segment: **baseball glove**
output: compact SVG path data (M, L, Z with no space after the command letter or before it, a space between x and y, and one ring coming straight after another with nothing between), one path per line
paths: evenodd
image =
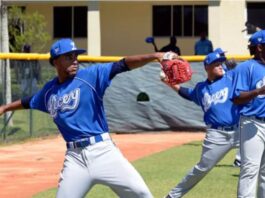
M162 65L162 69L166 76L166 82L171 85L180 84L186 82L190 80L192 76L192 71L189 63L185 60L178 58L170 60L162 60L161 65Z

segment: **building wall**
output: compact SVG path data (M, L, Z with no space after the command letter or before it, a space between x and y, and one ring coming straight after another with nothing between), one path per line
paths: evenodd
M56 39L53 39L53 7L56 6L74 6L87 5L87 3L71 3L67 2L69 3L55 3L31 4L26 4L26 8L27 12L34 12L36 11L43 15L45 17L47 24L47 30L51 37L51 41L47 43L45 48L44 52L48 52L51 45ZM81 48L87 49L87 39L85 38L75 38L74 40L77 46Z
M101 32L97 33L101 35L101 55L120 56L124 56L134 54L149 53L154 51L153 46L150 44L145 43L145 38L152 35L152 6L155 5L198 4L209 4L209 38L213 43L214 47L221 47L227 50L229 54L247 54L247 41L249 36L241 32L245 27L244 25L246 18L245 1L223 0L218 1L169 1L121 2L100 1L99 4L101 27ZM37 11L44 15L47 21L47 30L53 39L53 6L75 6L79 5L88 6L89 2L60 2L32 3L20 4L26 6L29 12ZM200 38L196 37L177 37L178 41L177 45L181 48L182 55L194 55L194 43ZM158 37L154 39L159 49L169 43L169 38L163 37ZM87 49L87 38L83 39L74 39L79 47ZM47 45L44 52L48 52L51 44L54 40L51 40ZM92 44L97 46L97 43Z
M139 53L146 53L154 51L153 45L145 43L145 38L152 35L152 5L166 5L199 4L199 5L208 3L204 1L190 2L183 2L171 1L158 2L155 1L151 2L102 2L100 7L101 15L102 33L102 55L125 55ZM177 37L178 42L177 45L179 46L183 55L194 55L194 45L198 37ZM158 48L161 48L169 43L169 37L156 37L155 40Z
M209 38L212 40L214 47L221 47L229 52L227 54L248 54L247 46L248 42L249 35L241 31L245 28L246 16L246 10L245 1L223 0L221 1L209 2Z

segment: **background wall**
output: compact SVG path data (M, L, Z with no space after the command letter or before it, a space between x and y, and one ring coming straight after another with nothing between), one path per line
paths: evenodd
M227 54L248 54L247 46L249 37L246 32L241 32L245 28L246 16L246 10L245 6L246 2L244 1L225 0L221 1L209 1L209 37L212 41L215 47L221 47L229 52Z

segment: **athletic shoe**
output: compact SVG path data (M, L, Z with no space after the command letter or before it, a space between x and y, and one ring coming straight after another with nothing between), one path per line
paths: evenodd
M235 167L240 167L241 165L241 161L236 159L235 158L233 165Z

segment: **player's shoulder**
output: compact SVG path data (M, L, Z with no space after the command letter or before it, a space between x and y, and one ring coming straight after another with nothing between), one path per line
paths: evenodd
M104 63L92 63L94 64L89 64L83 65L83 67L79 69L78 74L86 73L91 72L89 73L95 72L101 68L102 66L103 68Z
M205 87L206 87L208 83L207 82L207 81L208 80L199 82L196 84L194 89L197 90L201 90Z
M46 83L45 82L44 88L49 88L55 85L55 83L56 85L58 81L58 77L56 77L52 79Z
M56 77L51 80L45 83L41 90L41 92L45 93L46 92L49 90L51 90L57 83L58 85L58 77Z
M247 60L238 64L234 70L236 74L240 74L245 71L252 70L251 67L252 69L254 65L259 63L257 61L253 59L248 59L250 60Z

